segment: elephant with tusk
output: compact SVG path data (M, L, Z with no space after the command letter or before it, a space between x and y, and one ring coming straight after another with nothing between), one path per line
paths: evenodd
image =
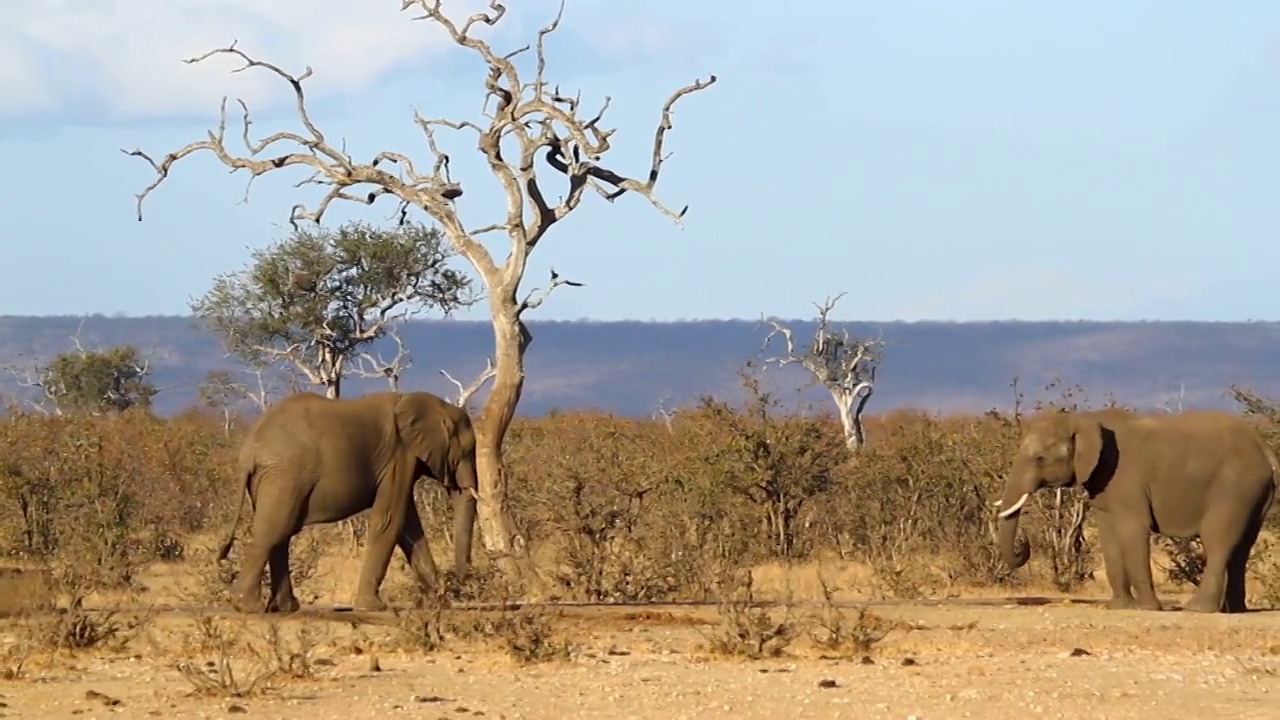
M1275 496L1280 467L1275 455L1244 417L1220 411L1196 410L1173 414L1149 414L1110 408L1085 412L1043 412L1024 421L1024 431L999 503L999 541L1003 561L1014 570L1027 563L1031 544L1018 533L1018 520L1027 500L1039 489L1080 485L1086 489L1098 527L1107 578L1113 592L1108 608L1164 609L1154 592L1150 559L1150 536L1153 532L1176 538L1200 537L1207 558L1202 581L1183 609L1199 612L1243 612L1245 608L1245 566Z
M246 496L254 510L252 538L233 592L233 605L240 611L294 612L299 608L289 576L289 543L305 525L338 521L370 509L367 547L356 591L355 607L364 611L386 608L378 593L394 549L398 546L425 591L437 588L438 574L414 500L413 488L418 478L428 476L441 483L451 495L454 513L454 576L460 581L468 570L477 505L477 485L474 430L467 412L427 392L376 392L352 399L330 399L314 393L297 393L270 406L243 441L238 475L243 483L241 501L229 536L217 558L223 561L232 547ZM259 588L265 567L269 565L271 595L264 609L260 604Z

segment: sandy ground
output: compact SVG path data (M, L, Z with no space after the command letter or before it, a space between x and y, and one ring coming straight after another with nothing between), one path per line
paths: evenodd
M396 629L298 617L280 623L286 634L301 627L323 628L324 637L313 652L314 678L276 681L245 698L204 696L175 668L176 660L218 657L199 649L192 617L161 617L122 654L94 653L32 660L24 678L0 683L4 714L23 718L167 717L220 718L240 714L286 719L405 717L574 718L1021 718L1280 717L1280 612L1259 612L1233 616L1108 611L1096 605L1055 604L1038 607L1016 606L974 607L907 605L874 608L874 612L904 623L863 656L827 659L806 638L796 640L783 656L758 660L714 656L706 648L719 623L715 608L648 610L568 609L556 623L557 633L572 645L568 658L521 666L498 648L450 647L431 653L393 649ZM231 661L244 677L256 667L245 654Z
M1057 597L1018 605L988 596L984 607L953 598L942 603L881 603L871 609L895 628L867 652L823 649L805 631L822 605L810 604L791 610L800 633L779 656L756 660L713 653L710 640L723 635L726 622L714 606L559 608L552 639L569 645L565 657L523 665L506 653L500 635L451 638L433 652L412 644L393 613L369 615L309 611L273 621L284 640L272 643L264 634L274 623L261 617L160 610L127 645L70 653L29 655L19 677L0 680L0 717L47 718L165 717L224 718L241 715L302 720L411 717L561 718L929 718L1280 718L1280 610L1209 616L1180 612L1109 611L1095 602L1069 602ZM270 648L299 650L298 632L311 633L307 678L273 676L242 697L223 691L201 694L189 676L207 674L210 664L228 657L240 688L264 665ZM0 677L17 667L22 653L23 622L0 617ZM179 564L149 578L144 603L176 602L172 580L186 572ZM338 571L320 593L319 604L341 602L353 578ZM791 578L787 584L802 597L815 598L812 578ZM16 598L17 582L0 588L0 607ZM1107 591L1095 583L1078 596L1101 600ZM1164 587L1161 599L1179 601L1186 595ZM853 624L855 610L840 609L846 623ZM184 676L180 662L196 669Z

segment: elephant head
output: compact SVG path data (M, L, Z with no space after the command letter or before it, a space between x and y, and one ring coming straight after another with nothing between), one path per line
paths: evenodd
M1088 482L1102 455L1103 427L1096 414L1077 412L1044 412L1025 421L1023 437L1016 452L1000 503L999 522L999 541L1003 561L1012 569L1021 568L1030 558L1030 544L1025 537L1017 537L1018 521L1023 506L1032 494L1043 487L1059 488Z
M454 514L455 576L461 581L469 567L477 500L476 443L472 423L466 411L428 393L411 392L402 394L395 407L395 424L400 437L417 462L415 477L427 474L442 483L451 496Z

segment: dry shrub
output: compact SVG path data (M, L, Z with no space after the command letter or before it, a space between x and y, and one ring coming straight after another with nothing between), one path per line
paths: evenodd
M733 594L739 571L768 562L801 563L834 559L871 569L875 581L854 593L912 597L1034 582L1070 591L1091 577L1098 558L1082 500L1078 493L1041 493L1028 501L1022 525L1035 547L1029 568L1011 574L1000 562L994 537L994 508L1019 437L1023 400L1017 395L1011 412L947 416L904 410L866 418L867 446L855 455L845 451L834 414L788 403L744 374L741 403L704 397L664 421L585 410L516 418L505 446L512 514L528 540L540 571L556 580L566 599L605 601L715 601ZM156 562L182 562L197 585L198 602L222 602L247 536L241 536L229 567L213 564L213 545L224 536L241 489L231 474L244 427L225 433L220 415L191 411L166 420L139 409L110 415L44 415L13 410L0 423L0 543L13 563L45 568L63 609L128 590L138 573ZM322 558L339 558L352 542L349 527L309 527L295 539L291 555L294 582L305 602L330 591L317 581ZM424 480L416 493L432 544L447 568L451 508L437 484ZM511 590L479 556L459 595L466 599L507 599ZM1058 397L1035 407L1086 407L1079 389L1048 386ZM1255 412L1252 417L1266 438L1280 440L1275 419Z
M188 536L203 529L227 507L230 440L189 416L166 420L138 409L116 414L47 415L16 411L0 422L0 447L6 448L0 478L0 541L13 559L51 566L58 576L57 584L81 597L98 590L128 589L137 570L151 562L181 559Z
M257 624L257 632L246 636L251 620L225 618L202 614L195 618L193 629L182 637L182 646L187 654L173 665L181 676L191 684L196 694L220 697L245 697L278 689L285 683L316 680L319 664L314 652L328 634L328 627L306 622L289 623L291 630L278 620Z
M853 617L835 604L831 589L827 582L820 578L822 601L821 610L809 619L809 636L814 645L829 653L823 657L847 658L854 655L865 656L895 629L896 624L875 613L863 604L853 608Z
M395 645L401 648L431 654L455 643L497 643L518 664L528 664L567 659L570 655L571 645L556 627L563 614L558 610L539 605L526 605L514 610L486 611L450 608L440 604L425 604L399 615Z
M719 655L738 656L754 660L780 656L800 633L800 627L792 616L790 605L785 603L780 611L759 604L753 593L753 582L751 573L744 573L739 587L728 592L717 606L721 624L708 634L704 632L710 651Z

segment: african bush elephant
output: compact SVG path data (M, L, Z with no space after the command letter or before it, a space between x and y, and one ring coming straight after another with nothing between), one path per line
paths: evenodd
M1087 490L1098 525L1107 578L1113 592L1108 608L1164 609L1154 593L1150 560L1150 532L1181 538L1200 537L1207 560L1201 582L1184 609L1199 612L1241 612L1245 610L1245 564L1275 495L1280 466L1273 452L1242 417L1221 411L1200 410L1171 414L1151 414L1107 409L1088 412L1045 412L1028 419L1000 502L999 542L1004 562L1014 570L1025 564L1031 552L1026 538L1016 538L1020 512L1029 495L1041 488L1080 484Z
M258 593L265 565L269 564L270 596L265 611L294 612L298 607L289 575L289 542L306 525L339 521L371 507L367 547L353 605L359 609L374 610L386 608L378 593L397 544L425 590L437 587L437 572L414 500L413 486L419 477L430 476L443 484L452 497L455 527L455 575L460 580L468 569L476 507L475 437L468 413L430 393L385 391L350 399L329 399L314 393L298 393L275 403L259 419L242 445L238 473L245 487L230 534L218 557L223 561L231 549L246 495L254 508L252 540L233 590L233 605L243 613L263 610Z

